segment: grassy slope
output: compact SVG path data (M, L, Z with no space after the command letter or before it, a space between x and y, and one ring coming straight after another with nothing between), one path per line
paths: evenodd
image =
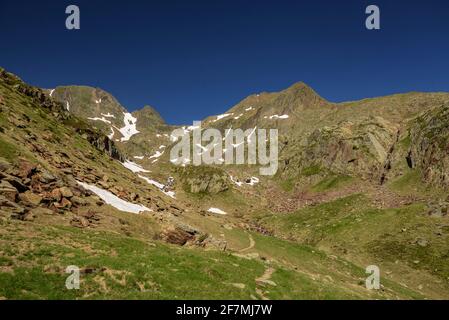
M400 208L378 209L370 206L369 198L361 194L354 194L333 201L312 207L305 208L291 214L275 215L266 214L260 217L261 223L272 228L278 236L319 248L330 254L336 255L360 265L376 264L392 278L397 281L406 283L412 288L424 294L439 298L448 296L449 281L449 258L447 254L447 248L449 244L449 230L441 220L430 218L425 215L425 207L421 204L414 204Z

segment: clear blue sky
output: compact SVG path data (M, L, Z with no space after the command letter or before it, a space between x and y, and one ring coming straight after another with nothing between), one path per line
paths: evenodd
M154 106L169 123L179 124L201 119L208 115L221 113L248 95L263 91L279 91L298 81L304 81L325 98L336 102L409 91L449 91L449 0L378 1L348 0L270 1L238 0L164 0L156 1L70 0L11 1L1 0L0 5L0 66L12 71L31 84L46 88L74 84L96 86L109 91L130 111L148 104ZM368 4L378 4L381 10L381 31L368 31L365 27L365 9ZM76 3L81 9L81 31L65 30L65 6Z

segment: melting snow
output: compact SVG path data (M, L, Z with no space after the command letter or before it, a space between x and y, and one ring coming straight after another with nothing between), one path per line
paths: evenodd
M174 199L175 199L175 192L171 191L166 192L163 190L165 186L162 184L156 181L140 175L137 176L144 180L148 183L157 187L162 192L166 195Z
M241 182L233 179L235 178L232 176L230 176L231 181L237 185L237 186L241 187L243 184L243 182Z
M260 179L259 181L259 178L255 177L251 177L251 179L249 183L245 183L248 185L252 186L258 183L259 183Z
M111 114L110 113L106 114L101 113L101 115L107 118L115 118L115 115Z
M108 136L109 139L113 139L113 137L115 133L112 127L111 128L111 134L109 135Z
M99 100L95 100L96 105L97 104L100 104L102 101L101 97Z
M91 191L100 197L106 203L121 211L139 214L138 213L142 212L147 211L152 211L152 210L142 205L131 203L121 199L110 192L97 187L92 185L77 181L77 183L87 190Z
M149 157L149 159L158 158L164 154L164 152L156 151L157 152L153 155Z
M192 131L196 129L199 129L201 127L199 126L189 126L188 128L187 126L187 131Z
M217 214L226 215L227 213L220 209L216 208L212 208L214 207L210 208L206 211Z
M139 132L136 128L136 126L137 118L133 117L131 113L124 113L124 121L125 125L124 127L119 129L119 130L123 136L121 140L122 142L125 141L129 141L130 138L134 135L139 133Z
M49 93L50 97L52 97L53 93L54 93L55 89L51 89L50 91L50 95Z
M166 148L166 146L164 145L162 145L158 148L161 149Z
M141 160L145 157L143 156L134 156L133 158L140 160Z
M246 108L245 111L249 111L253 110L253 107L248 107L250 108Z
M242 113L240 114L236 117L233 118L236 120L237 120L242 116L244 115Z
M70 111L70 105L68 101L66 101L66 107L67 111Z
M149 171L144 169L139 165L135 163L128 160L126 160L122 165L131 171L135 173L142 172L151 172Z
M273 115L268 118L273 119L288 119L289 117L289 115L282 115L280 116L276 114L277 115Z
M218 115L215 120L212 121L215 122L216 122L226 117L233 115L233 113L228 113L230 114L226 114Z
M103 117L101 118L96 117L94 118L87 118L90 120L97 121L101 121L108 124L111 124L111 121L108 120Z
M170 159L170 163L171 162L176 165L181 164L181 166L185 167L187 164L191 162L191 160L187 158L179 159L181 158L178 158L174 159Z

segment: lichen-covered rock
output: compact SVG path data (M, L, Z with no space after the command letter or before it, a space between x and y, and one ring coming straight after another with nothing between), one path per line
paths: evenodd
M359 122L344 121L335 126L327 126L314 130L307 138L304 145L291 154L288 160L284 161L284 166L290 174L292 170L297 172L310 171L310 168L317 167L321 168L325 170L342 174L358 175L367 178L379 179L382 174L382 171L396 142L399 128L395 125L380 117L368 117Z
M409 165L413 168L417 168L421 170L423 174L423 179L425 182L435 186L445 187L449 187L449 104L445 104L421 115L415 120L413 125L410 130L410 138L412 142L410 148L408 159Z
M184 189L188 192L197 194L199 193L216 194L225 191L229 189L229 181L227 174L220 170L215 168L209 167L189 167L187 168L183 168L181 175L181 179L184 186Z

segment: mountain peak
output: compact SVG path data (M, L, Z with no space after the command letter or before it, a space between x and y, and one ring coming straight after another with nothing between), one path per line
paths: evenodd
M142 109L134 111L133 113L139 120L139 126L141 125L146 126L150 126L156 124L165 124L165 122L159 113L153 107L149 105L145 105Z
M280 92L277 98L277 104L283 105L288 103L289 105L299 107L300 109L317 106L326 105L330 103L323 98L312 88L303 82L297 82L292 85L286 89Z

